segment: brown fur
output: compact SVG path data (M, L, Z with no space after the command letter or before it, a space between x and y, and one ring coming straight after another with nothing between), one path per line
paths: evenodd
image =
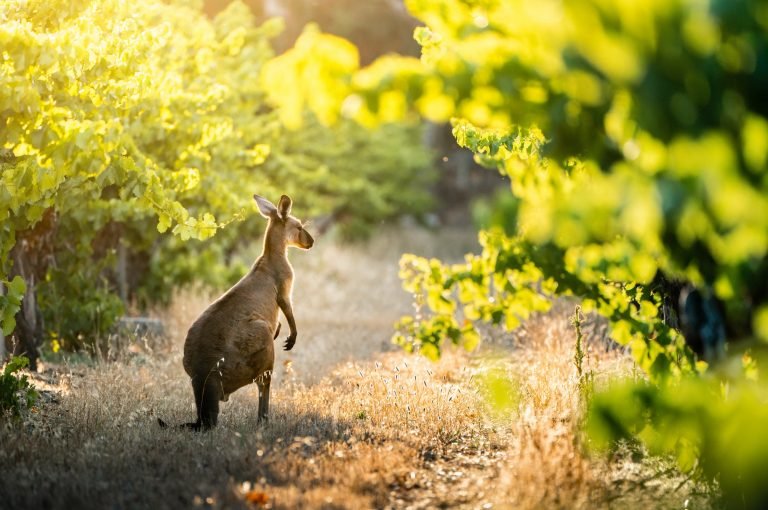
M290 216L291 199L283 194L277 207L262 197L254 196L261 212L269 221L265 236L263 253L255 262L248 274L205 310L190 328L185 342L183 363L185 370L192 380L198 414L196 422L187 424L192 429L207 429L217 424L219 400L227 401L229 394L254 381L259 387L259 421L267 419L271 378L274 362L274 339L279 331L278 310L283 310L291 332L284 345L287 351L295 344L297 333L291 303L293 270L287 258L287 247L292 246L309 249L315 242L297 218Z

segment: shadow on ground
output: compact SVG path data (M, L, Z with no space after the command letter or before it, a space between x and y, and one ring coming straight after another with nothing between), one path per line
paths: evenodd
M5 452L14 451L13 459L5 456L0 464L0 508L16 509L163 508L190 508L197 505L234 508L247 506L240 491L244 482L278 487L296 485L295 471L329 445L349 441L351 424L315 414L298 414L282 409L274 413L269 425L256 427L256 409L231 416L223 415L220 427L205 434L177 429L160 429L153 417L148 416L113 427L103 427L89 423L87 414L74 421L67 421L66 416L75 410L66 407L61 411L63 421L53 426L42 418L30 420L22 426L5 428L0 444Z

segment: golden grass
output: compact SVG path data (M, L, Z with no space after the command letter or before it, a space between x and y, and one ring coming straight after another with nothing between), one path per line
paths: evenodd
M489 340L480 351L471 355L450 348L438 363L403 354L388 345L393 320L410 310L409 297L398 288L397 259L403 249L455 259L473 243L469 235L458 232L435 235L412 232L382 235L365 248L318 243L318 249L292 257L297 274L294 303L300 335L294 353L279 353L269 425L256 427L257 388L245 387L223 404L218 429L206 434L159 428L154 419L159 416L170 423L183 423L195 417L190 383L181 366L181 347L187 327L212 296L193 292L181 293L164 317L171 333L168 343L134 347L119 362L55 366L34 377L44 393L43 403L21 423L0 424L0 508L596 508L683 508L706 508L709 501L665 462L648 458L636 451L607 460L587 456L579 430L584 408L573 360L574 331L567 321L573 305L559 302L552 313L532 319L512 335L488 330ZM635 369L624 352L606 347L597 328L589 328L589 366L599 381L611 374L631 374ZM517 387L506 410L493 409L485 399L490 374L501 373Z
M574 303L564 300L557 303L549 314L534 317L511 336L512 351L505 352L493 365L501 365L511 379L518 381L519 399L506 433L507 458L498 481L495 501L499 507L523 509L550 508L689 508L710 508L705 487L688 480L675 469L670 460L649 458L639 449L626 449L609 460L589 455L582 429L585 412L585 398L574 361L575 332L570 320L575 308ZM585 329L587 356L583 364L583 372L592 374L595 386L600 387L614 377L643 377L628 354L603 337L600 321L592 319Z

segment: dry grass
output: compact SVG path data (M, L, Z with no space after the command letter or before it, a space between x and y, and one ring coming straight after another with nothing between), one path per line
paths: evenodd
M480 365L504 371L509 379L518 381L519 398L506 432L507 457L497 484L495 502L502 508L530 509L544 508L710 508L706 488L687 479L677 471L669 460L648 457L640 450L627 448L610 459L601 459L587 454L582 428L585 408L585 395L574 362L575 331L571 322L575 304L565 300L557 303L550 313L533 318L506 340L513 347ZM610 342L601 323L593 318L586 323L587 356L583 363L583 373L592 375L595 388L616 377L642 377L628 353Z
M664 462L627 455L607 461L586 456L578 430L584 407L573 362L574 333L567 321L573 307L563 302L551 314L531 320L513 335L488 332L495 339L473 356L450 350L438 364L392 350L388 342L392 322L410 309L408 298L399 288L396 261L403 250L455 259L474 243L466 233L445 233L438 236L412 232L382 235L366 247L340 247L331 243L292 257L297 273L294 302L300 334L294 353L279 353L269 425L256 428L257 389L246 386L223 404L219 428L207 434L158 429L155 416L175 424L191 420L194 414L191 388L179 360L184 331L211 297L196 293L181 294L164 317L172 334L168 343L133 347L120 362L53 366L35 378L44 392L44 403L22 423L2 425L0 434L0 508L449 508L682 508L687 500L696 508L707 507L707 500ZM601 378L613 373L632 373L632 365L625 353L606 348L597 329L591 328L589 367ZM489 407L484 398L487 374L501 372L518 386L516 405L502 413Z

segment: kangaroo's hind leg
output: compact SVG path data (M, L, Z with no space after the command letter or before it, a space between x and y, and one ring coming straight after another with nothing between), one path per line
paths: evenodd
M257 423L266 422L268 418L270 387L274 364L275 355L274 348L274 338L279 331L281 325L278 323L274 332L268 323L259 320L252 331L253 337L253 347L250 351L248 357L248 364L252 372L256 376L251 380L257 385L259 392L259 399Z
M219 374L212 371L207 374L197 376L192 379L192 383L197 411L197 421L192 423L187 423L186 426L196 431L209 429L216 426L219 412L219 401L222 396L222 387Z
M223 396L223 392L221 379L218 373L215 374L211 373L204 384L199 412L202 425L204 431L216 426L219 412L219 402Z
M256 383L259 390L259 397L258 416L257 423L267 422L268 420L269 398L270 394L271 374L271 370L261 375L256 379Z

